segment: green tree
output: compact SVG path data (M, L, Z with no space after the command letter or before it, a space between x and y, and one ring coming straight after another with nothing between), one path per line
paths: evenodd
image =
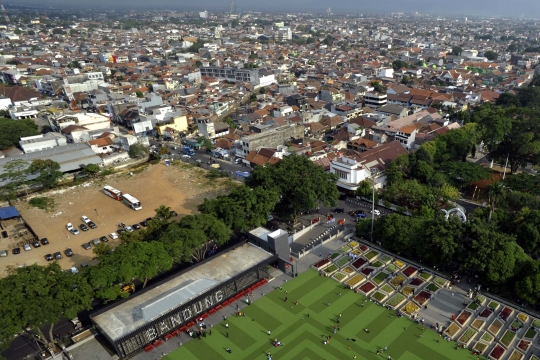
M94 254L98 257L102 255L105 255L110 253L112 249L108 244L104 242L101 242L96 245L95 244L92 250Z
M515 292L518 297L526 301L530 304L537 304L540 300L540 263L538 260L528 259L528 260L523 267L528 270L520 276L516 276L517 280L515 284Z
M29 136L38 135L37 126L31 119L18 120L14 120L10 119L0 118L0 129L3 129L0 132L0 150L4 150L16 145L17 145L21 137L25 137Z
M401 80L402 84L406 84L405 85L409 83L410 79L409 77L405 75L404 77L403 75L402 82Z
M309 210L317 208L319 201L323 202L326 206L333 206L337 203L338 193L336 185L337 177L335 174L326 173L323 168L315 164L306 157L293 155L284 158L276 164L271 165L255 167L250 176L246 179L245 184L252 188L260 186L266 190L275 190L280 196L281 200L276 207L281 214L296 215L303 210Z
M489 215L488 222L491 222L492 215L498 202L504 195L505 190L503 184L500 182L494 182L489 186L488 191L488 198L490 209Z
M202 243L195 242L188 244L188 248L192 249L192 256L195 261L203 260L208 250L208 247L212 245L220 246L228 242L232 233L231 231L222 221L211 215L203 214L198 215L189 215L184 217L179 221L179 225L182 229L203 231L206 240Z
M508 92L501 94L497 100L496 103L497 106L508 107L516 106L516 107L520 106L520 102L516 95L512 93Z
M29 173L35 176L37 176L35 180L42 185L43 188L48 189L52 188L56 185L63 174L60 170L60 164L52 160L48 159L45 160L41 159L33 160L28 169Z
M199 68L202 67L202 62L199 60L198 59L195 63L195 66Z
M484 55L488 60L492 61L497 60L498 56L498 54L496 52L489 50L485 52Z
M450 161L448 162L444 162L437 166L437 171L445 175L449 183L458 188L462 188L467 186L474 182L482 180L486 180L491 177L491 173L490 169L473 162L462 162Z
M134 276L144 283L143 284L142 288L146 287L148 280L160 273L171 269L173 263L173 259L165 249L164 244L158 241L152 242L132 242L128 244L123 244L117 247L113 253L113 257L121 261L130 261L137 265L134 268Z
M383 90L383 88L380 82L378 81L373 81L369 84L374 88L374 91L378 92L382 92Z
M460 56L463 50L461 47L457 46L453 46L452 48L451 55Z
M28 168L30 164L28 162L21 159L13 160L6 163L3 168L3 172L0 176L0 181L5 181L9 183L5 187L11 189L15 189L22 185L27 181L28 173ZM26 190L25 188L26 194L28 194Z
M233 118L228 117L223 121L231 128L236 128L236 125L232 119Z
M518 99L523 107L527 107L536 111L540 111L540 87L533 86L531 87L520 88L517 95ZM539 79L538 77L535 79ZM534 82L534 77L533 80Z
M144 98L144 94L140 91L136 91L135 93L136 93L137 98Z
M409 68L410 65L406 62L401 60L396 60L392 62L392 67L396 72L398 69L405 68Z
M223 221L228 227L234 231L245 231L263 225L267 222L267 218L274 209L279 199L278 193L272 189L268 190L258 187L251 189L244 185L232 189L231 194L218 196L217 198L210 200L205 198L203 203L198 206L199 211L204 214L210 214Z
M85 166L84 167L82 171L83 173L88 175L94 177L100 172L101 168L96 164L89 164Z
M93 291L84 277L63 271L56 262L46 266L32 265L15 269L13 273L0 281L0 294L2 301L0 308L0 315L2 319L2 325L0 329L0 342L4 347L8 345L17 333L23 332L40 335L32 339L48 347L52 347L53 337L53 326L62 318L74 318L80 310L90 309L93 298ZM48 332L47 337L41 330L48 325Z
M203 147L209 150L213 149L213 145L210 139L207 138L203 136L201 136L197 138L197 143L201 145L201 147Z
M130 145L128 152L128 155L132 158L140 158L145 157L149 154L149 150L147 146L143 145L143 144L138 143L136 144Z

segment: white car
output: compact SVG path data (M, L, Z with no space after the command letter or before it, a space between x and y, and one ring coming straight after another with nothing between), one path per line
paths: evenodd
M186 155L182 155L182 158L191 159L191 156L184 154Z
M24 248L25 251L29 251L31 250L31 246L28 244L24 244L23 248Z
M380 215L380 211L376 209L372 211L369 212L372 213L378 216Z
M88 224L88 223L92 221L88 218L89 217L83 215L81 218L84 223Z
M70 267L70 272L73 274L77 274L79 272L77 268L78 267L72 267L71 269Z
M118 239L118 234L114 232L112 233L111 234L110 232L109 237L114 240L117 239Z
M72 223L68 223L66 226L67 230L71 232L71 233L75 235L79 234L79 231L77 229L73 227Z

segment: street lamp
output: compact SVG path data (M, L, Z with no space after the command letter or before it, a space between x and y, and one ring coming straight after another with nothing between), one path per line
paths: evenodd
M378 172L378 170L374 168L372 169L370 169L372 176L372 213L371 232L371 241L373 242L374 221L375 211L375 178Z
M94 208L94 210L98 219L98 222L100 222L99 217L97 210L97 208Z

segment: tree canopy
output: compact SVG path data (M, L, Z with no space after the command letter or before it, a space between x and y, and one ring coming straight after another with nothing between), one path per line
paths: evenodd
M38 135L38 127L31 119L17 120L8 119L4 118L0 118L0 129L3 129L0 132L0 150L4 150L16 145L18 145L20 138L29 136Z
M304 210L309 210L318 208L319 201L323 203L327 206L335 206L339 194L336 187L337 175L325 172L323 168L310 161L307 157L295 155L291 155L283 158L280 162L272 165L262 166L255 167L250 176L246 179L245 184L251 188L260 187L264 190L274 190L280 197L280 202L276 205L276 210L283 214L291 215L295 215Z

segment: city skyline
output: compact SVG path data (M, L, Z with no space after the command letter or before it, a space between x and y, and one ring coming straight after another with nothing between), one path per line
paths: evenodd
M210 10L217 11L230 11L232 5L237 9L256 11L273 11L310 12L325 13L330 6L333 12L343 14L350 11L352 15L363 12L368 13L376 12L381 13L399 12L448 15L523 17L529 18L540 17L540 3L532 3L528 0L516 0L511 3L500 0L481 0L474 2L463 0L455 0L451 6L441 3L424 0L390 0L383 3L361 2L346 0L331 3L321 0L299 0L293 4L284 0L276 0L271 3L257 2L250 0L238 0L233 2L225 0L201 0L194 4L190 1L156 0L150 4L154 9L159 10L166 8L170 9L191 11L202 10L206 7ZM6 6L23 5L88 7L89 3L81 0L47 0L43 1L31 0L7 0L3 2ZM120 7L124 9L128 6L135 8L146 8L150 6L148 2L143 0L117 1L112 5L109 1L101 0L92 1L92 7L109 7L116 8Z

